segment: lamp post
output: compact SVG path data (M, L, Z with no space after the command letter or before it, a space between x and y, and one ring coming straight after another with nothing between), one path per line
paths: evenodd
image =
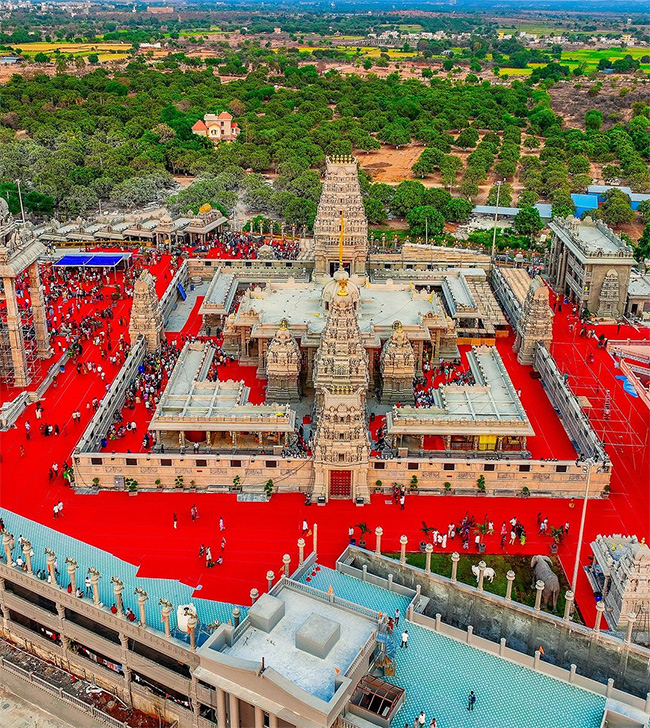
M592 458L588 458L583 466L583 470L586 474L585 490L583 497L583 503L578 538L574 568L571 586L571 590L575 595L579 568L580 553L582 547L588 500L592 470L596 461ZM600 467L596 472L600 472Z
M20 179L16 179L15 182L17 186L20 206L21 210L21 221L24 225L25 221L25 215L22 196Z
M497 230L498 214L500 195L500 190L504 180L497 180L496 182L497 192L496 201L492 243L491 258L492 263L494 263L496 255L496 240Z

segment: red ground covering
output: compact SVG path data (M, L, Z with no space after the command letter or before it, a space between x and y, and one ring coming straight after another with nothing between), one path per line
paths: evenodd
M384 528L383 547L397 550L400 535L406 534L413 549L422 540L421 521L444 530L450 521L459 521L468 510L479 520L486 516L495 522L496 535L487 538L488 553L498 552L500 523L517 515L527 528L527 545L512 547L514 553L548 553L549 539L537 536L536 518L539 511L556 527L568 520L572 529L560 549L561 561L571 576L581 505L557 498L510 499L408 496L404 511L375 495L370 506L360 509L348 501L332 501L325 507L306 507L300 495L274 495L269 503L237 503L235 495L139 493L134 499L125 493L109 492L93 496L73 495L60 476L52 482L47 476L51 464L69 459L75 443L92 415L84 404L104 392L104 384L96 374L78 375L70 364L44 398L44 421L61 426L60 436L40 437L32 404L18 421L16 429L0 434L0 505L109 551L141 567L143 575L174 578L203 585L200 596L247 603L250 587L264 588L267 569L279 572L284 552L296 558L301 519L319 523L318 551L321 563L331 566L347 542L347 527L361 521ZM614 465L611 498L590 502L582 559L586 561L589 540L598 533L625 532L647 537L650 533L648 438L648 413L639 400L626 395L608 354L591 339L582 339L569 330L566 310L556 319L554 355L578 394L586 394L595 405L591 413L607 441ZM572 457L570 445L539 383L529 376L530 369L516 365L510 351L511 341L500 340L499 348L536 429L536 456ZM223 566L207 571L197 553L201 542L219 551L218 517L225 517L227 542ZM256 368L232 364L220 367L220 378L243 378L251 388L251 401L263 401L263 386L255 376ZM578 603L588 622L594 618L594 600L583 574L578 584ZM596 389L610 388L616 408L623 414L604 421ZM621 339L646 337L631 327L602 327L606 335ZM115 311L113 338L119 336L118 316L127 314L131 301L119 301ZM155 265L159 293L165 286L167 258ZM61 498L64 504L64 517L54 522L51 507ZM82 360L100 360L96 348L86 343ZM144 423L137 414L138 430L132 437L135 450L144 434ZM198 506L201 518L192 524L189 513L193 502ZM70 415L78 407L81 411L81 424L72 425ZM24 424L28 418L32 426L32 438L26 442ZM103 361L109 381L118 369ZM173 532L172 515L175 511L179 517L179 529ZM448 552L460 546L458 539L448 545ZM94 309L89 303L82 308L81 316ZM594 352L594 364L586 364L588 353ZM636 447L625 445L636 437Z

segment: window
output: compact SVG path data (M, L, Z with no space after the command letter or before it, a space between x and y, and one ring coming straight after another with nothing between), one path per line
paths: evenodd
M451 463L444 463L443 466L443 470L447 471L451 471L455 470L455 464Z
M168 467L172 466L172 460L170 459L161 459L160 464L162 466Z
M207 460L203 459L199 459L197 460L196 461L196 467L199 468L207 467Z
M91 460L91 464L94 465L102 465L103 463L103 458L96 457L92 457Z
M126 458L126 465L131 466L136 466L138 463L137 459L135 458Z
M119 645L120 641L118 632L107 627L100 623L65 607L65 618L71 622L80 626L107 640Z
M419 468L419 464L416 462L409 462L407 465L407 469L410 470L418 470Z
M531 466L529 465L519 465L519 472L530 472L531 468Z
M343 453L339 453L338 458L339 462L344 462L345 460L345 454Z
M379 469L377 470L385 469L385 462L379 461L375 462L374 463L374 469Z
M485 463L483 468L485 472L491 472L495 471L495 464L491 463Z
M5 590L11 592L17 596L53 614L57 614L56 606L55 602L49 599L19 585L7 580L5 583Z
M566 465L557 465L556 468L556 472L559 473L566 473L568 469L568 466Z
M242 461L240 460L231 460L230 463L230 467L235 468L241 468L242 466Z
M277 468L278 464L278 462L276 461L265 461L265 467L268 468Z

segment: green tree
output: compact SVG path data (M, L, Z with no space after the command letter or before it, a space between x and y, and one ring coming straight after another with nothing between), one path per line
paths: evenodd
M478 131L472 127L468 127L460 132L455 141L455 145L463 149L472 148L476 147L479 139Z
M445 219L442 214L432 205L425 205L415 207L407 213L406 220L413 235L425 235L426 231L430 235L436 235L443 232Z
M367 219L369 223L376 224L383 224L387 219L387 212L385 206L378 198L369 197L364 199L364 206Z
M89 63L95 65L99 63L99 59L98 54L94 53L92 53L87 56L88 60Z
M427 191L422 183L414 181L408 180L399 184L390 203L391 211L395 216L404 218L415 207L426 205L427 197Z
M458 198L451 198L444 206L442 209L442 213L446 221L450 222L461 223L467 221L472 213L473 205L469 200Z
M50 57L44 53L43 52L39 52L35 54L34 58L34 62L38 64L42 64L49 63L50 61Z
M600 130L603 120L603 115L601 111L593 109L590 110L585 113L585 125L587 130L596 131Z
M617 189L612 189L607 192L605 201L599 211L604 221L609 225L616 226L629 223L634 219L635 214L630 205L630 199L626 194Z
M637 261L642 262L650 257L650 223L646 224L643 232L636 244L634 254Z
M543 223L539 212L534 206L527 206L519 209L514 219L514 227L517 233L530 236L531 238L535 235L540 232L543 227Z

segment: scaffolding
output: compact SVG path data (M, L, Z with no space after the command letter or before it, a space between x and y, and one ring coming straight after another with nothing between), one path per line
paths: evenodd
M25 358L25 365L27 382L30 383L34 381L37 375L38 357L36 337L31 309L27 311L21 311L21 324L22 336ZM11 386L14 384L15 379L10 336L7 321L7 313L4 309L0 314L0 383Z

